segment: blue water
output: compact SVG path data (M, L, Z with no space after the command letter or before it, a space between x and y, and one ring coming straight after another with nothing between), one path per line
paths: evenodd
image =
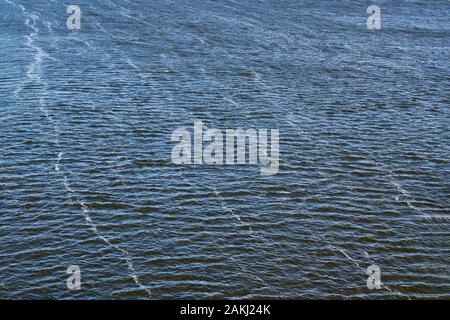
M404 1L173 1L79 0L75 1L0 0L0 255L0 299L22 299L327 298L450 298L449 159L450 1ZM280 167L277 175L261 176L257 165L214 166L172 164L170 134L180 126L192 130L194 119L201 119L210 128L280 129ZM66 7L73 3L81 7L81 30L66 29ZM381 6L382 29L366 30L367 5ZM72 264L81 268L81 290L68 290L66 269ZM368 290L366 270L369 265L381 267L381 289Z

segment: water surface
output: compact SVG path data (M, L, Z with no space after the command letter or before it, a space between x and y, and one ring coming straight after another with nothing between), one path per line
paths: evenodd
M163 1L77 0L82 12L81 31L66 30L66 8L72 1L0 0L0 106L0 298L33 299L295 298L450 298L449 162L450 6L449 1L376 1L382 12L382 30L372 31L366 29L366 1ZM257 166L176 166L171 161L171 132L182 126L192 129L194 119L201 119L211 128L280 128L281 167L277 175L261 176ZM73 291L66 289L66 268L71 265L81 266L82 290ZM375 264L381 268L383 286L379 291L366 288L366 267Z

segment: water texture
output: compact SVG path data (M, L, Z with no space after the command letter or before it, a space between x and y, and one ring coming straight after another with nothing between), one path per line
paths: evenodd
M450 298L449 159L450 1L271 1L105 0L50 1L0 0L0 299L45 299L308 298L404 298ZM171 132L180 127L192 128L194 119L201 119L210 128L280 128L280 169L276 175L262 176L256 165L212 166L202 165L180 166L171 162ZM366 30L367 5L379 4L382 16L382 30ZM81 6L81 30L66 29L66 7L72 3ZM66 269L71 265L81 266L82 290L68 290ZM380 290L368 290L366 268L374 264L381 268L382 286Z

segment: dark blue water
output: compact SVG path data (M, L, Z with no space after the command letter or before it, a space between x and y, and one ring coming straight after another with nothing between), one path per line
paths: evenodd
M110 299L223 298L450 298L449 164L450 5L449 1L158 1L50 1L0 0L0 298ZM194 119L201 119L210 128L278 128L280 132L280 168L276 175L262 177L257 165L215 166L200 165L180 166L171 162L171 132L180 127L192 128ZM382 30L366 30L367 5L379 4L382 16ZM72 3L81 6L81 30L66 29L66 7ZM81 267L81 290L66 289L67 269L71 264ZM382 289L368 290L366 268L372 264L381 268Z

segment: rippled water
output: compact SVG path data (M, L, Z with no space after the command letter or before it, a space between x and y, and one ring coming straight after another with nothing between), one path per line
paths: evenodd
M67 1L0 0L0 99L2 111L0 118L0 298L162 299L169 298L450 298L449 162L450 6L449 1L377 1L382 11L382 30L372 31L366 29L366 1L120 1L76 0L82 11L81 31L66 30ZM176 166L171 161L171 134L178 126L192 128L194 119L201 119L212 128L280 128L281 166L277 175L261 176L257 166ZM74 292L66 288L67 266L80 265L83 289ZM368 290L366 268L373 264L381 267L382 289Z

